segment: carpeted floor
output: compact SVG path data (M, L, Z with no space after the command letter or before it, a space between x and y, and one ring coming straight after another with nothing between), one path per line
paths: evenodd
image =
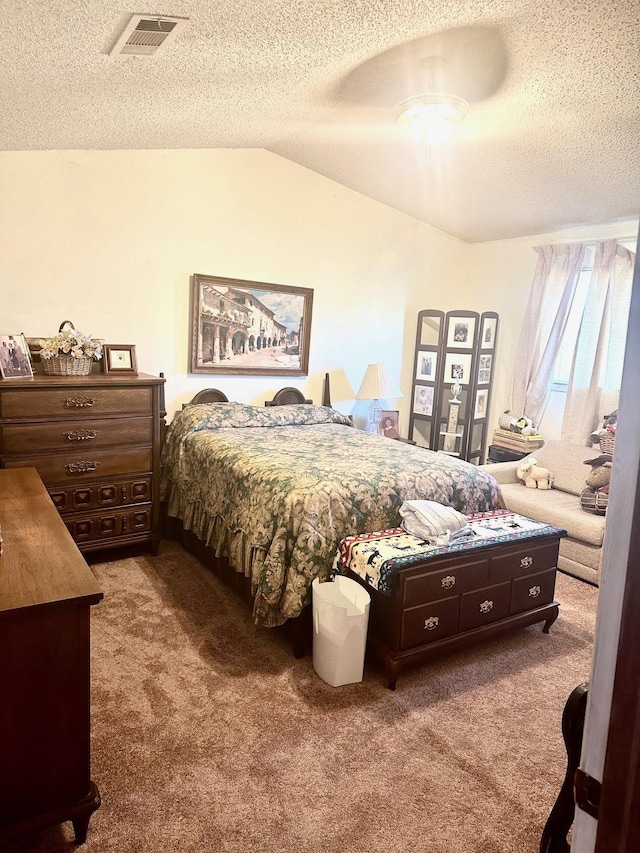
M537 625L402 674L396 693L388 690L379 667L367 661L363 682L334 689L316 677L310 656L296 660L282 632L254 627L248 606L175 543L162 542L159 557L140 556L92 566L106 597L92 612L92 775L101 792L103 804L90 821L87 844L78 849L98 853L221 851L225 853L306 853L537 853L541 831L564 776L566 756L560 730L561 713L571 689L589 678L598 589L559 574L556 597L561 603L560 617L546 636ZM63 824L13 846L10 853L60 853L74 849L71 824Z

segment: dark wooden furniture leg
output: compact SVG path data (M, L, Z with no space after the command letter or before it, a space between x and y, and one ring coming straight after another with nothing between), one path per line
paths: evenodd
M580 759L588 690L588 683L582 683L571 692L564 709L562 719L562 732L567 752L567 768L565 777L558 796L546 822L541 838L540 853L569 853L571 847L567 841L567 835L573 823L575 810L574 779Z
M558 617L559 613L559 606L556 606L554 611L551 612L551 614L544 623L543 630L544 633L549 633L550 628Z
M76 844L83 844L86 840L89 822L93 812L99 808L101 803L101 798L96 785L92 781L90 792L81 805L78 813L72 817L72 822L74 829Z

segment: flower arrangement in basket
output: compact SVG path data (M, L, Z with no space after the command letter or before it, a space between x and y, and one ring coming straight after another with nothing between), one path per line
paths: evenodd
M65 320L61 324L57 335L49 339L39 341L40 347L40 356L45 374L52 375L88 375L91 370L91 364L94 359L99 360L102 356L102 342L75 329L71 321Z

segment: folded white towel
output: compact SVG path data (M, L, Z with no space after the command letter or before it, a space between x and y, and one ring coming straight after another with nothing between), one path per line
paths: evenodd
M451 507L433 501L423 500L411 500L403 502L399 511L402 518L402 527L409 533L424 539L434 545L446 545L462 533L467 524L466 516Z

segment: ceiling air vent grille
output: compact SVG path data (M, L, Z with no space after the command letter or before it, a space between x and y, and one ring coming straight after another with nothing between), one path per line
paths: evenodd
M133 15L109 53L111 56L118 55L156 56L170 44L186 25L189 19L183 18L155 17L140 15Z

